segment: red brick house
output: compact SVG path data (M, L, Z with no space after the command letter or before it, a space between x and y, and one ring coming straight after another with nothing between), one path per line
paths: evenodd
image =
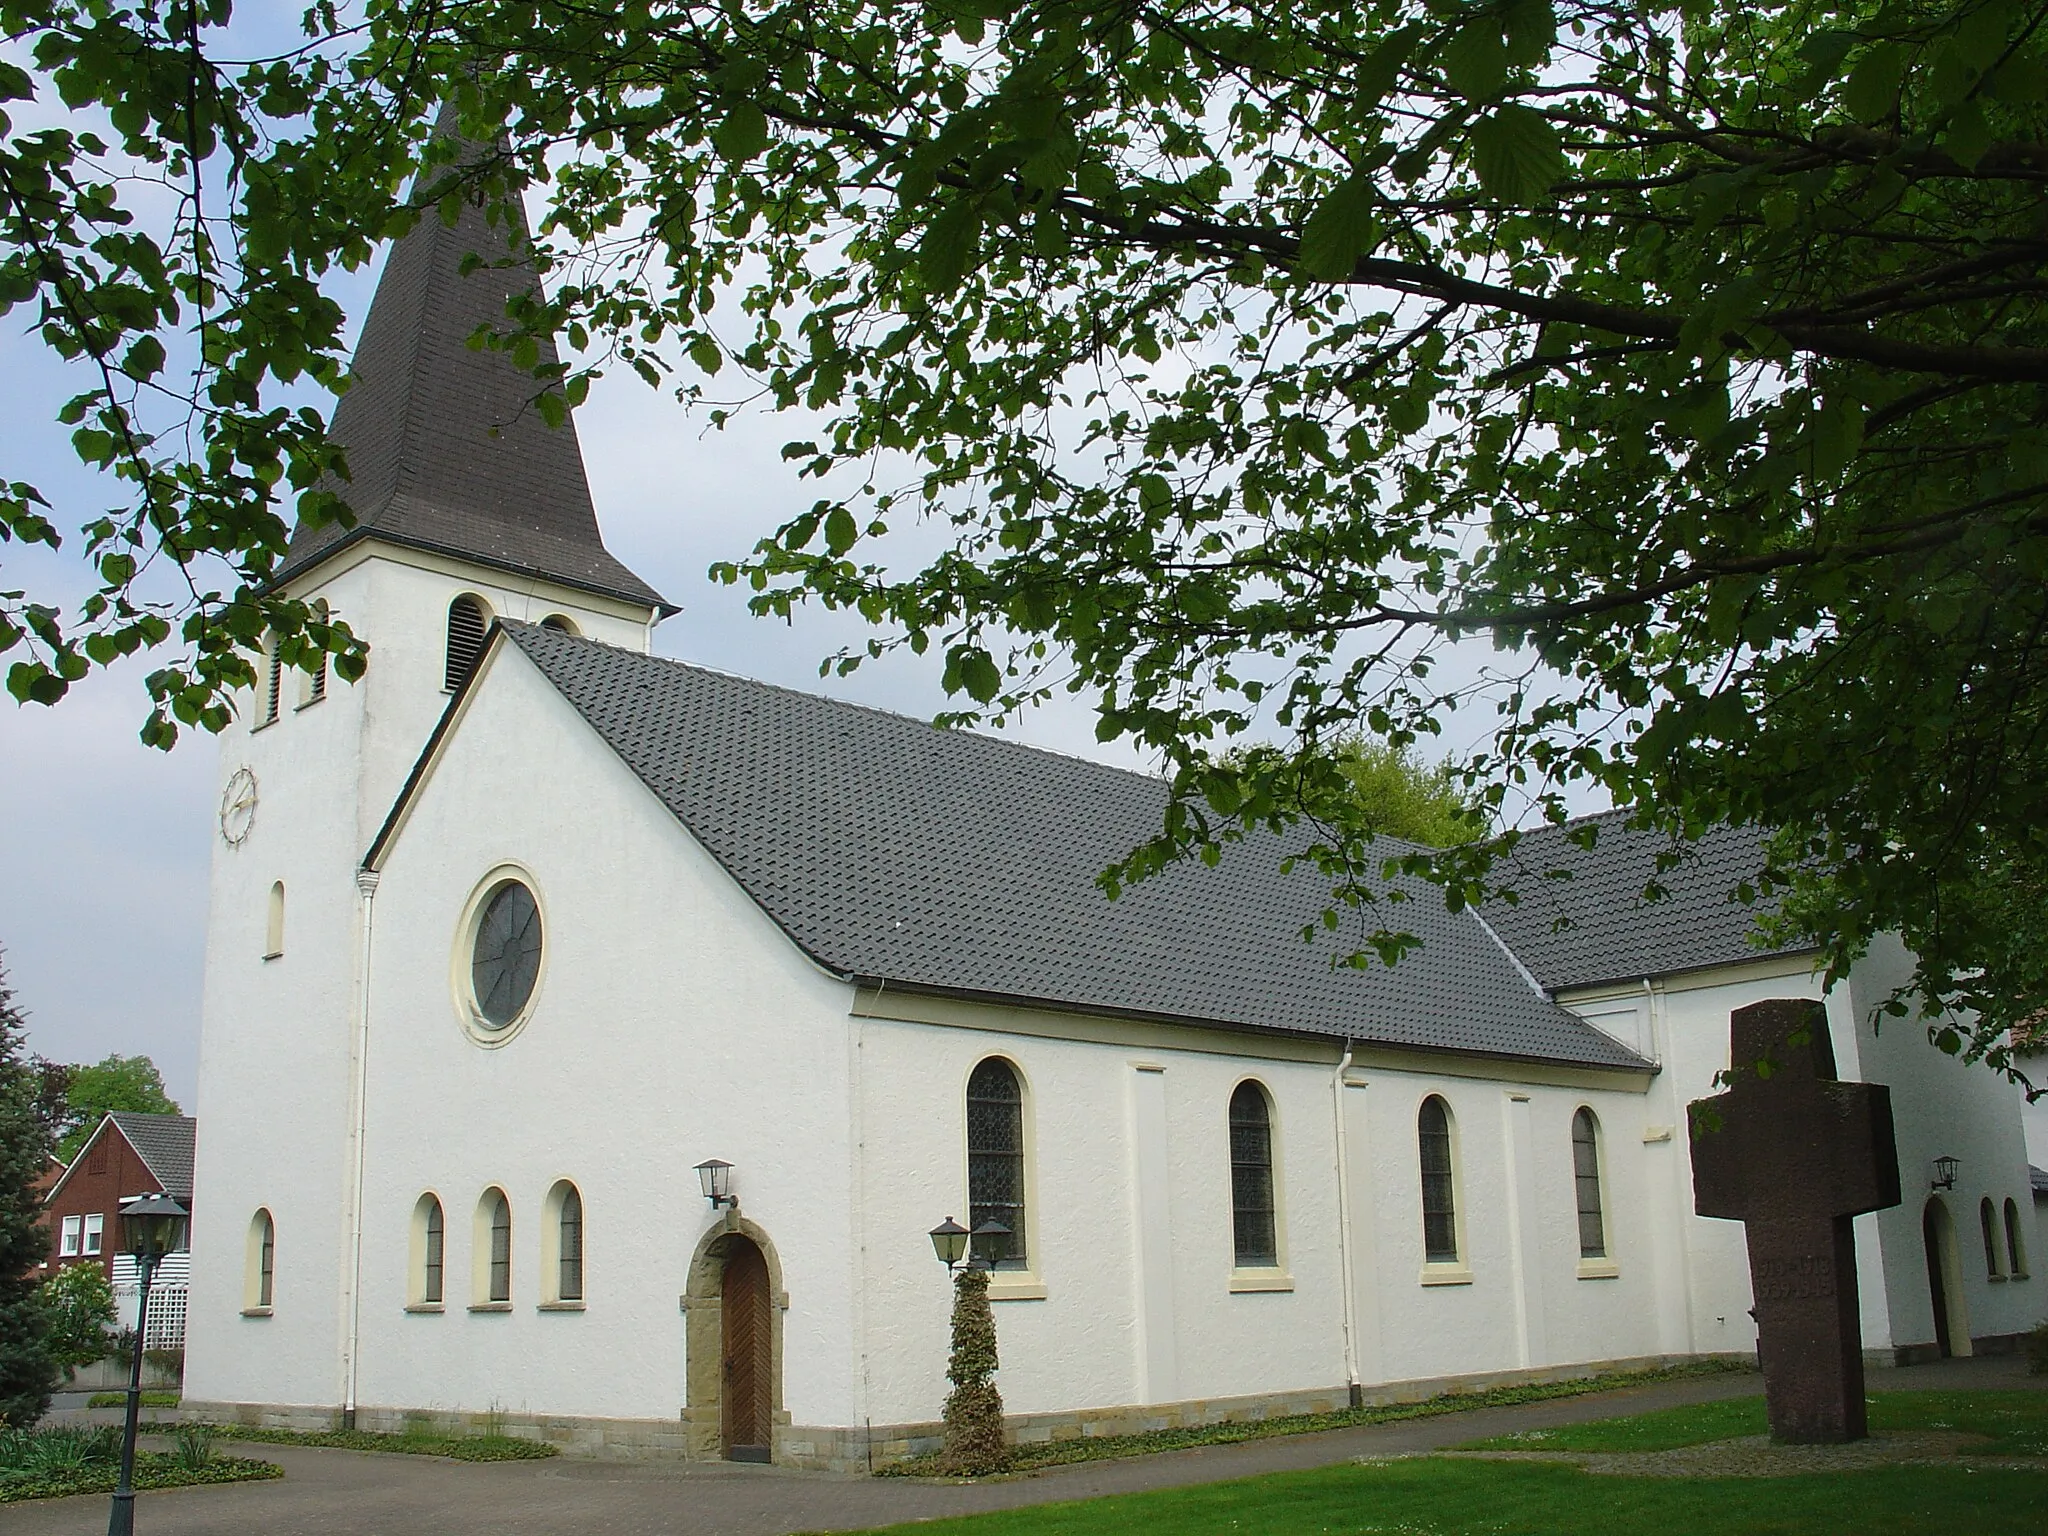
M142 1194L165 1193L190 1209L196 1121L192 1117L120 1112L110 1112L43 1199L50 1240L47 1268L90 1261L100 1264L111 1280L116 1279L114 1259L119 1243L119 1210L122 1202Z

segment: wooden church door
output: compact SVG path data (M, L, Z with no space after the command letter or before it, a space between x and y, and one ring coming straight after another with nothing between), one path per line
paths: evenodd
M767 1265L759 1247L737 1233L728 1240L722 1280L721 1430L724 1455L731 1460L766 1462L771 1460L773 1380L772 1318Z

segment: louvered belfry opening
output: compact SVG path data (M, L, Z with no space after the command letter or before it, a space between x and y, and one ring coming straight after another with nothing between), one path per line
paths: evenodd
M480 653L487 625L484 607L478 599L466 594L453 599L448 610L445 674L444 686L451 692L459 688L467 678Z

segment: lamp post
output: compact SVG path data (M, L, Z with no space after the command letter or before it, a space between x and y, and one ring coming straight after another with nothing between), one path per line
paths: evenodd
M139 1295L118 1482L110 1508L109 1536L131 1536L133 1529L133 1471L137 1434L150 1285L155 1268L177 1241L188 1210L166 1195L161 1194L129 1200L120 1210L123 1247L134 1257L139 1275Z
M1002 1399L993 1379L998 1360L994 1320L987 1296L991 1270L1003 1255L1011 1230L997 1221L985 1221L971 1231L950 1217L929 1232L935 1253L948 1270L954 1292L948 1374L952 1387L943 1408L944 1434L938 1469L949 1474L979 1476L1003 1470L1010 1462L1004 1439Z

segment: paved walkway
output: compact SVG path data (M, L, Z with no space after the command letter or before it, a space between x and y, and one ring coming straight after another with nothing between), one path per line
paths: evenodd
M872 1528L899 1522L1207 1482L1340 1463L1353 1457L1441 1449L1467 1440L1761 1392L1760 1377L1736 1375L1632 1388L1557 1401L1051 1469L1030 1476L975 1485L946 1485L723 1464L631 1463L569 1459L480 1465L409 1456L263 1446L245 1448L286 1467L283 1481L145 1493L137 1498L136 1527L148 1536L785 1536L792 1532ZM2015 1356L1873 1373L1877 1389L2048 1387L2048 1378L2029 1378ZM95 1536L106 1528L104 1497L0 1507L3 1536Z

